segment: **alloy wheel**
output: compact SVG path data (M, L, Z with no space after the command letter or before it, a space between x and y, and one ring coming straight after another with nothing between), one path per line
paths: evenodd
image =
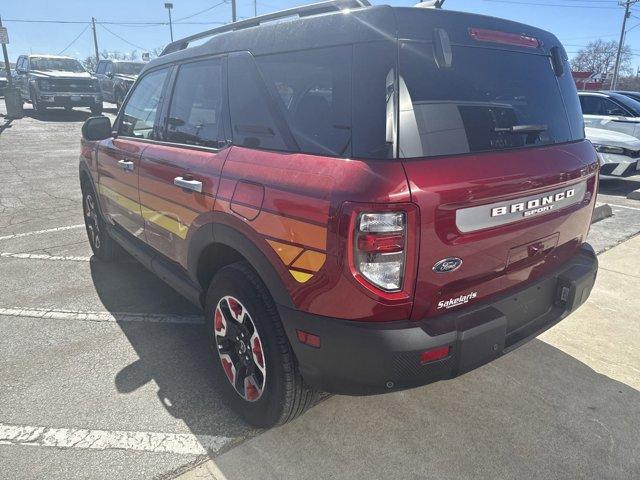
M214 327L216 347L223 368L229 381L240 396L245 400L252 402L257 401L262 395L265 387L266 377L266 367L261 338L247 309L239 300L231 296L225 296L219 300L214 313Z
M98 219L98 215L95 202L93 195L90 193L86 195L84 212L85 216L85 221L89 237L91 243L96 249L100 249L101 243Z

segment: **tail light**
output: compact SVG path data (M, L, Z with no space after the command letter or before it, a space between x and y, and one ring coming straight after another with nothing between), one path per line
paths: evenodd
M345 218L343 234L347 242L347 250L348 269L351 275L364 289L367 294L379 301L397 303L404 303L412 297L417 271L417 260L419 236L419 223L418 206L410 203L386 204L363 204L346 202L343 207Z
M407 227L406 216L405 212L387 212L381 213L363 212L359 216L355 238L354 257L356 270L373 285L385 291L398 291L402 289L406 258L406 234Z

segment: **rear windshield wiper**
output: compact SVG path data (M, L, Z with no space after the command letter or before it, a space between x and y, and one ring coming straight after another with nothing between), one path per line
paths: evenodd
M548 130L548 126L543 124L539 125L528 125L515 125L508 127L494 127L493 132L501 132L517 134L525 134L540 133Z

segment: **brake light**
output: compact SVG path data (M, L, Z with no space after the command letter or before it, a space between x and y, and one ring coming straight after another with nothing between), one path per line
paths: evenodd
M521 34L516 34L492 30L476 28L470 28L469 31L470 36L477 41L489 42L503 44L513 45L531 48L537 48L541 45L537 38Z
M387 212L381 213L365 212L360 214L357 224L354 249L354 258L356 270L368 281L375 286L385 291L398 291L402 289L406 257L406 232L407 224L405 212Z

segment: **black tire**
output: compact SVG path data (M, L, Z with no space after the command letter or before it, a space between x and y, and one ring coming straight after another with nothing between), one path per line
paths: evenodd
M83 203L83 213L87 235L92 250L95 256L100 260L109 262L119 259L122 255L123 250L117 242L111 238L106 227L104 220L98 206L96 193L87 179L81 184Z
M36 93L34 89L30 89L30 98L32 106L33 109L36 114L41 114L45 112L47 108L46 106L42 105L39 101Z
M90 110L93 115L101 115L103 112L103 104L101 101L100 103L96 103L90 107Z
M207 292L205 311L215 373L228 404L251 425L261 428L267 428L285 423L299 416L317 401L319 393L306 385L298 369L297 361L287 338L274 302L262 281L249 265L242 262L223 267L214 277ZM251 324L257 331L261 344L260 355L263 360L264 368L263 387L259 397L251 402L235 389L222 364L222 355L218 353L218 347L224 343L220 336L216 337L215 320L215 313L218 306L229 298L237 299L249 315ZM252 341L249 348L255 353ZM244 392L246 397L247 387L245 382ZM225 322L225 333L229 331ZM250 321L246 321L240 325L246 325Z

